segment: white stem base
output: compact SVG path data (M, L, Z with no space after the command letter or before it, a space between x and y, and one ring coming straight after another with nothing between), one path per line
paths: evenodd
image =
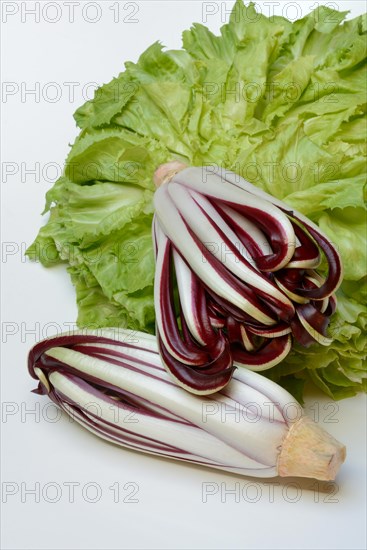
M181 162L177 161L172 161L167 163L160 165L156 170L153 177L154 182L157 189L161 185L171 180L174 176L176 174L185 168L187 168L187 165Z
M338 471L346 456L346 447L331 436L331 435L309 418L304 416L292 425L282 445L282 448L278 458L278 474L283 477L292 476L311 478L328 481L334 480Z

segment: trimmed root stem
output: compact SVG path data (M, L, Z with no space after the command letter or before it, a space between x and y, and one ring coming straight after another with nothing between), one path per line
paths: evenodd
M169 182L174 176L176 174L187 167L187 165L181 162L177 161L171 161L171 162L160 165L155 172L153 178L154 183L157 188L165 183Z
M308 417L304 416L291 426L287 435L283 442L281 450L278 459L278 474L283 477L292 476L311 478L315 478L319 480L329 481L334 480L341 465L344 461L346 456L346 449L344 445L339 442L327 432Z

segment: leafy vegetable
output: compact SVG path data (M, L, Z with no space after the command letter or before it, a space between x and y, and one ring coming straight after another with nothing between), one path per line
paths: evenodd
M238 368L226 391L204 398L193 395L176 385L161 363L156 337L130 330L100 329L67 333L40 342L31 349L28 359L29 372L39 383L35 393L48 395L58 406L89 431L113 443L136 450L195 463L245 475L260 477L287 476L293 475L328 480L334 479L345 458L345 447L303 414L301 407L290 394L278 385L255 373Z
M290 212L287 205L230 171L216 167L189 167L174 161L159 167L154 175L157 190L154 197L155 215L153 222L153 234L156 259L155 288L154 292L157 335L162 362L178 383L193 393L207 395L226 387L233 374L232 362L255 371L265 371L283 361L290 351L294 339L306 348L316 342L326 346L332 342L325 333L336 306L335 292L342 282L342 268L340 256L330 240L306 217L294 210ZM327 277L322 277L314 270L321 262L320 248L328 264ZM176 282L179 299L176 308L174 292L174 277Z
M294 24L282 17L267 18L257 13L253 4L246 5L237 0L228 24L222 27L220 36L215 36L204 25L196 24L183 34L183 50L166 52L158 42L144 52L137 63L126 63L124 72L96 92L95 98L76 111L75 118L81 130L67 158L64 174L47 194L46 211L50 210L50 218L28 250L28 255L48 265L61 261L67 262L76 288L79 311L78 322L81 326L127 326L152 332L154 328L153 288L154 262L151 237L153 174L157 166L174 158L194 166L216 164L228 168L310 217L334 242L341 254L345 270L345 280L339 293L339 309L330 328L334 341L327 349L317 345L305 350L295 350L269 373L274 378L294 376L298 379L311 376L314 382L330 395L338 398L348 396L365 387L366 371L363 362L366 356L365 326L366 318L360 280L366 277L366 213L363 192L365 179L366 43L366 18L362 16L343 22L346 14L322 6Z

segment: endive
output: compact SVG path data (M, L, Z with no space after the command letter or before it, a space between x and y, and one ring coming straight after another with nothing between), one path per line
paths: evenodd
M290 351L294 340L305 347L317 342L326 346L332 342L326 331L336 305L335 293L342 280L342 263L336 247L319 228L304 216L234 173L218 166L189 167L176 160L158 167L154 177L157 188L154 198L155 214L153 225L156 265L154 294L158 342L163 363L180 385L196 394L206 395L221 390L231 378L233 360L247 368L258 371L266 370L283 361ZM330 267L325 278L315 271L321 260L321 252ZM177 282L178 296L173 292Z
M155 337L126 330L104 329L66 333L43 341L34 346L29 355L29 373L40 382L36 393L45 394L83 426L100 437L132 449L256 477L293 476L313 477L322 480L333 480L345 456L345 448L325 431L304 415L300 406L289 393L271 381L256 373L240 368L236 369L232 379L225 389L208 397L192 395L176 384L162 366Z

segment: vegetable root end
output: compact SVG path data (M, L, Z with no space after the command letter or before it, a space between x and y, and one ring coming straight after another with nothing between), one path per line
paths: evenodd
M188 166L180 161L170 161L170 162L160 165L156 170L153 177L154 183L157 188L166 183L170 181L176 174Z
M346 456L346 447L338 441L309 418L304 416L292 425L283 443L281 451L278 460L278 474L282 477L293 476L309 478L314 478L324 481L331 481L335 479L341 465L344 461Z

